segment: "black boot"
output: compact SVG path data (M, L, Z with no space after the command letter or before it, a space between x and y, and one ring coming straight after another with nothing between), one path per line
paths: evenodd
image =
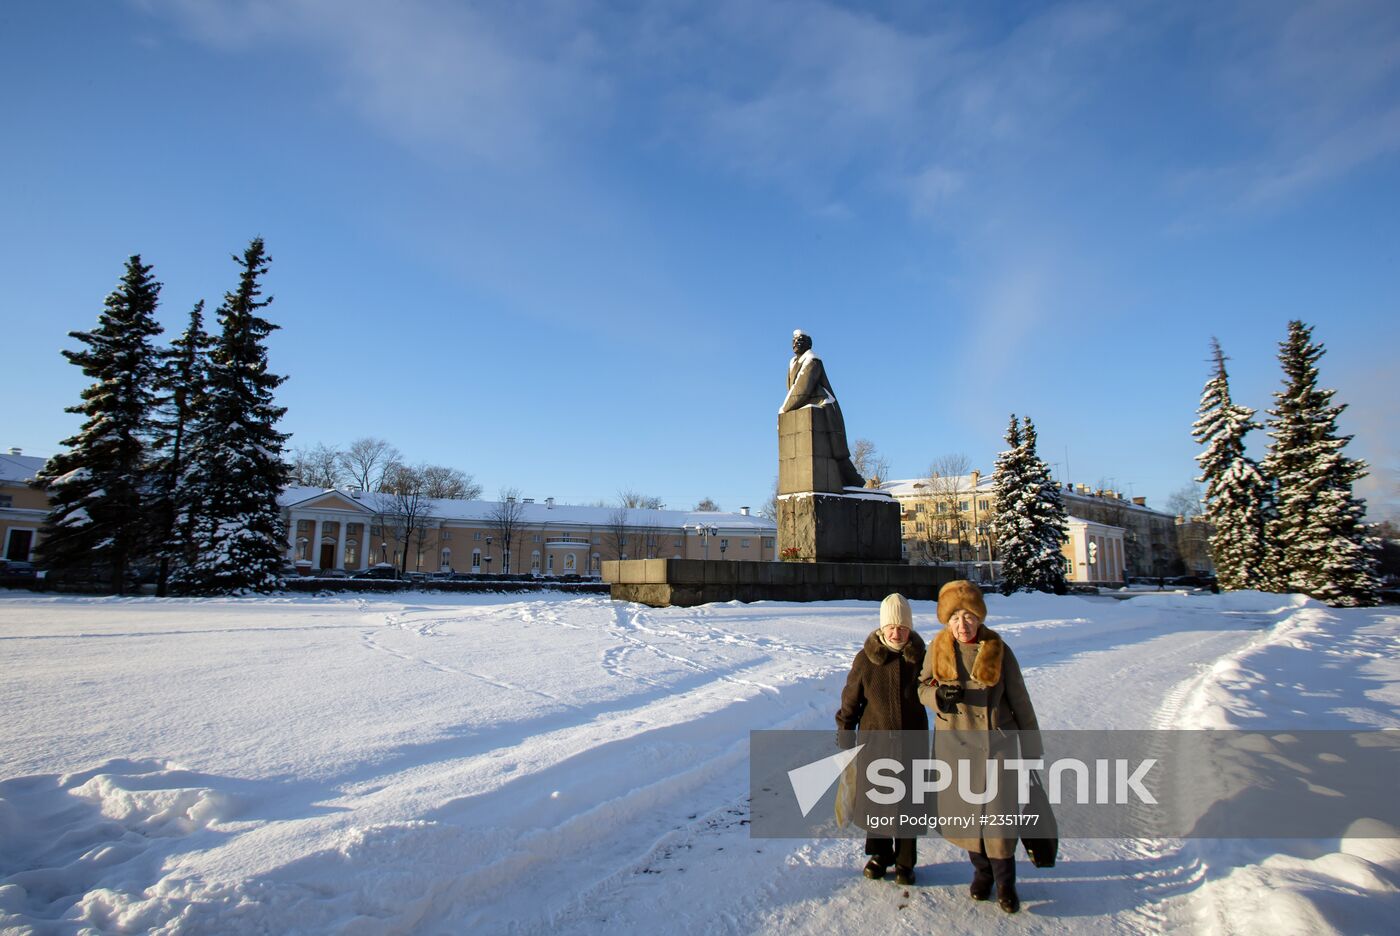
M998 906L1007 913L1013 914L1019 911L1020 903L1015 884L1015 859L1010 857L1005 859L990 859L989 861L996 885Z
M863 871L865 877L872 879L880 879L884 877L886 873L890 863L880 856L876 856L871 858L866 864Z
M994 877L991 863L982 852L969 852L969 858L974 867L974 874L969 890L969 894L974 901L983 901L990 898Z
M915 883L915 873L913 868L896 865L895 883L901 886L909 886Z

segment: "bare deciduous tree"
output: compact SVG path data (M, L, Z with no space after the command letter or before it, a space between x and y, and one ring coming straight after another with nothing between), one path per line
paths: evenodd
M627 538L629 527L628 523L629 515L628 508L625 504L615 508L609 516L604 536L605 544L611 551L614 559L622 560L627 558Z
M511 572L511 559L513 551L513 545L521 533L524 523L523 517L525 509L521 500L519 488L507 487L500 490L498 494L498 501L488 515L488 521L496 533L501 545L502 553L502 573Z
M374 494L375 524L380 527L384 538L394 542L400 572L406 572L410 551L414 552L415 570L421 571L422 552L430 529L432 501L424 492L421 476L417 470L406 466L397 466L390 476L386 476L384 486L389 489Z
M919 483L922 494L914 501L915 525L911 538L916 557L926 562L937 564L948 561L962 561L971 558L973 535L971 520L971 499L975 494L970 479L971 461L965 454L949 454L935 459Z
M1167 497L1166 506L1168 511L1178 516L1188 519L1199 516L1203 513L1203 491L1201 485L1193 482L1187 484L1173 492Z
M665 509L665 505L661 498L642 494L632 489L623 489L618 492L618 501L624 508L639 509L651 509L656 510Z
M778 479L775 475L771 488L769 496L759 510L759 515L771 521L776 522L778 518Z
M890 472L890 464L887 458L880 454L874 443L868 439L861 438L856 440L851 451L851 460L858 473L869 483L872 478L882 482L887 480Z
M434 498L472 500L478 498L482 491L481 485L475 482L472 476L457 469L445 466L424 464L416 468L421 477L425 494Z
M332 488L340 486L346 478L341 462L344 453L323 443L319 443L309 448L296 448L292 454L292 471L290 483L297 485L326 488Z
M693 510L699 512L718 512L722 509L718 504L709 497L705 497L694 506Z
M341 455L340 467L347 482L363 491L380 491L384 489L383 479L393 474L396 467L402 464L402 456L396 448L385 440L369 437L363 437L350 443Z

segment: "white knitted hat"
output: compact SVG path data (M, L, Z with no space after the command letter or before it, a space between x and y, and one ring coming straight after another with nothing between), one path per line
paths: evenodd
M914 628L911 607L907 598L900 593L892 593L882 601L880 612L880 625L881 629L898 624L907 628L912 632Z

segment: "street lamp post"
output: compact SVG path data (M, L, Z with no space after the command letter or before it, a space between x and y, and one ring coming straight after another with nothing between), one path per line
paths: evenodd
M708 541L711 536L717 535L719 529L714 524L697 523L692 525L687 525L683 528L693 530L701 539L704 552L704 558L708 560ZM723 548L721 551L723 555Z

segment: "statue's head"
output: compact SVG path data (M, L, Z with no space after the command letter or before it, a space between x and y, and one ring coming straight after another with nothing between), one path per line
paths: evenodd
M799 329L794 331L792 344L794 355L800 355L804 353L812 347L812 341L811 337Z

